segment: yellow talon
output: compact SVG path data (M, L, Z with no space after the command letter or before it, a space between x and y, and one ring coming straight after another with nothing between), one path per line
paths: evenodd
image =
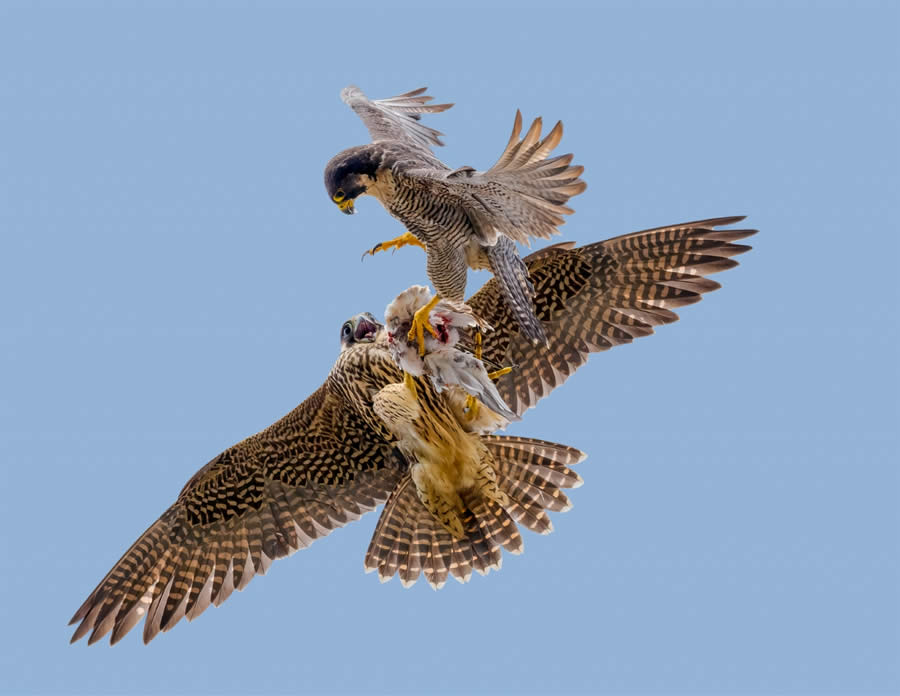
M367 255L373 255L380 251L385 251L391 248L397 249L409 245L420 247L424 249L425 245L413 235L409 232L408 232L391 240L377 244L377 245L363 254L363 257Z
M418 352L420 357L424 356L425 352L424 339L424 330L427 329L430 334L437 339L438 337L437 333L429 321L429 314L439 300L439 296L435 295L427 304L415 312L407 338L410 341L416 340L418 347Z
M404 371L404 384L410 391L412 393L413 397L417 399L417 390L416 386L415 381L410 373Z
M472 421L478 416L480 405L479 401L471 395L468 395L466 399L466 416L467 420Z
M482 334L479 327L475 327L475 345L474 356L477 360L481 360L482 356Z
M502 368L488 374L488 377L492 380L498 379L504 375L509 373L512 371L512 367L507 366L507 367Z

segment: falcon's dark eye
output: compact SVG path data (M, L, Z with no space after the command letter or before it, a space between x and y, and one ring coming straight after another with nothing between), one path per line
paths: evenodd
M346 339L350 337L352 333L352 327L349 321L343 325L341 332L341 338Z
M345 193L343 189L338 189L334 194L332 199L336 202L340 202L344 200L346 194Z

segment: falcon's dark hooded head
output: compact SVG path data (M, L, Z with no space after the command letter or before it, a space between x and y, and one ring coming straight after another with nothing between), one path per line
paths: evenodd
M340 153L331 159L325 169L324 178L325 187L330 199L346 214L354 214L354 201L358 196L366 193L369 183L376 179L376 172L381 163L381 158L372 145L351 148Z

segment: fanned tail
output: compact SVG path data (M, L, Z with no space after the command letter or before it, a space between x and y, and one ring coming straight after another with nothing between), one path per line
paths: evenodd
M508 510L515 520L532 531L543 534L552 532L552 525L546 511L564 512L571 508L571 503L561 489L579 487L584 481L570 467L580 463L587 456L579 450L555 443L529 438L501 436L487 436L482 438L495 460L498 486L509 498L511 503Z
M535 345L548 346L548 340L541 321L536 317L533 304L534 287L529 277L528 268L518 254L512 241L505 237L500 237L495 245L486 249L492 272L497 279L507 305L524 335Z
M422 575L435 590L441 588L450 576L467 583L474 570L482 574L501 569L503 548L514 554L522 553L523 544L516 522L537 533L547 534L553 529L546 511L566 511L571 505L561 489L580 486L583 480L569 467L583 460L586 454L571 447L529 438L498 436L487 436L482 439L491 457L498 489L509 499L503 502L485 496L477 489L462 494L464 536L456 538L428 511L419 499L411 475L406 475L385 506L364 559L366 572L377 570L382 583L397 574L405 587L412 585Z

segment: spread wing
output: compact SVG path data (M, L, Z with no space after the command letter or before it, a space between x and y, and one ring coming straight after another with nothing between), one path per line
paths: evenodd
M512 134L499 160L487 171L479 172L470 167L462 167L449 172L431 167L405 171L404 175L421 181L431 195L442 201L451 202L464 210L475 235L483 245L494 246L499 235L504 235L514 241L528 244L532 238L547 239L557 232L557 227L564 223L564 216L574 212L566 204L570 198L584 191L587 185L580 177L584 167L572 164L573 154L549 156L562 139L562 122L557 122L545 137L541 138L542 118L535 119L525 135L520 137L522 128L521 112L517 112Z
M654 327L676 321L679 317L673 310L699 301L704 293L720 288L719 284L705 276L739 265L731 258L752 248L735 242L757 233L749 229L715 229L741 221L744 217L724 217L641 231L577 248L569 242L542 249L525 259L535 290L535 312L545 328L550 347L535 346L518 331L518 325L502 298L497 281L492 279L467 302L475 313L496 328L483 338L484 358L491 365L514 365L512 372L500 378L496 386L509 407L520 416L587 362L588 355L653 333Z
M423 93L428 89L424 87L391 98L379 100L370 100L358 87L350 85L342 90L341 97L360 117L368 129L373 142L392 140L403 141L427 149L434 145L443 146L439 137L442 133L420 123L421 114L442 112L450 108L454 104L427 104L434 98Z
M255 574L265 574L272 560L289 555L384 502L401 477L403 465L391 446L343 404L328 382L289 414L265 430L224 451L195 474L184 487L174 504L133 544L77 611L70 623L81 622L72 637L73 642L90 633L88 643L95 643L111 630L110 643L116 643L145 616L144 642L173 627L182 617L195 618L211 604L220 605L234 589L242 589Z

